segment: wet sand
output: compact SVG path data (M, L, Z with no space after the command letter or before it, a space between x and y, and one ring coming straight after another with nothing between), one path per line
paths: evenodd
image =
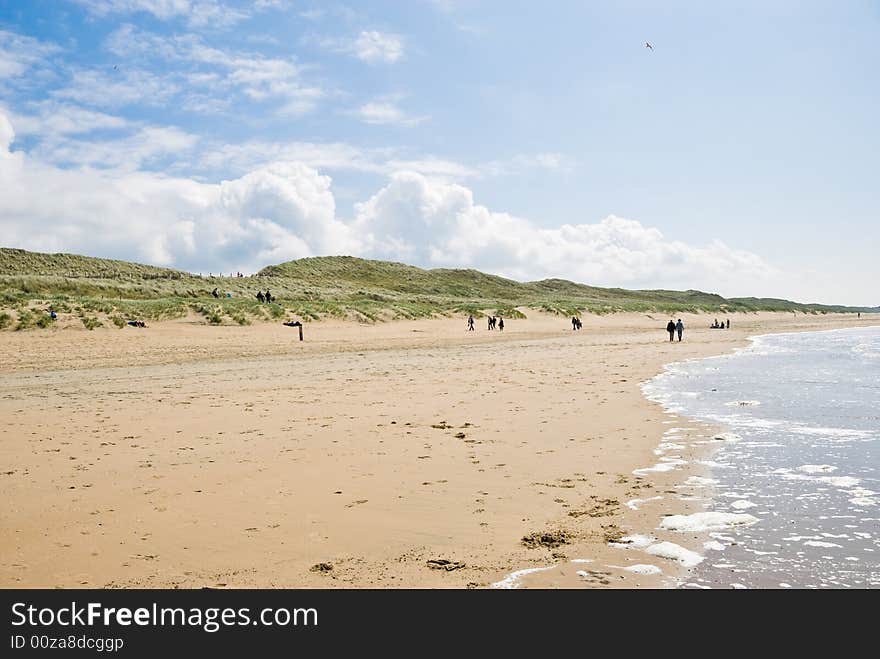
M698 549L701 536L655 532L663 514L702 510L702 500L680 501L686 479L706 470L694 461L711 449L712 429L671 416L644 398L639 386L669 362L721 353L746 344L747 335L870 324L851 316L772 314L731 315L732 330L708 330L713 315L685 316L685 342L669 344L664 329L668 318L655 313L584 317L584 330L573 333L566 319L528 311L528 320L507 320L504 333L486 331L483 319L470 334L461 318L395 322L369 326L336 322L308 323L302 344L294 329L279 324L214 328L190 319L137 328L85 330L64 319L50 331L0 332L0 491L2 498L1 587L488 587L520 569L548 568L505 583L529 587L661 587L683 573L676 562L608 546L621 533L649 533ZM658 464L657 445L671 428L689 441L671 455L687 462L666 473L632 471ZM637 574L622 568L647 562L663 569L660 575ZM625 504L634 499L652 499L634 511Z

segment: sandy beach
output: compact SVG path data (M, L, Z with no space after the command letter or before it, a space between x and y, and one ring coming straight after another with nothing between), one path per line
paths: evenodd
M730 330L709 330L712 315L684 315L685 341L669 344L664 328L669 317L659 314L584 316L584 330L572 333L567 319L527 310L527 320L507 320L504 333L486 331L484 318L470 334L462 317L365 325L336 322L307 323L303 343L292 328L277 324L213 327L192 319L152 324L147 328L85 330L76 318L47 331L0 332L0 519L0 586L4 587L433 588L490 587L498 582L525 587L663 587L683 572L679 563L607 545L622 534L648 532L695 550L703 536L656 531L663 515L700 511L705 502L683 483L707 469L694 461L711 450L712 429L668 414L644 397L639 386L670 362L722 353L747 344L748 335L877 324L854 315L733 314ZM632 473L658 463L657 446L671 428L690 441L673 454L684 462L671 471ZM646 562L661 568L662 574L643 574L625 569ZM542 568L512 579L512 572Z

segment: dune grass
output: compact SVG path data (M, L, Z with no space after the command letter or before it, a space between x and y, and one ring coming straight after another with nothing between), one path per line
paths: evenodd
M349 319L367 323L455 314L498 315L508 318L523 317L524 310L535 309L568 317L585 313L611 313L625 311L676 313L685 312L784 311L814 313L850 311L875 312L879 309L803 304L777 299L745 298L726 299L718 295L699 291L635 290L594 287L559 279L523 283L473 270L436 269L427 270L404 264L347 257L313 257L270 266L249 277L220 277L132 263L67 254L45 254L0 247L0 328L27 329L52 326L46 319L50 310L79 317L86 328L122 326L130 319L158 321L186 317L193 314L214 325L277 321L294 315L306 321L330 318ZM276 301L268 304L258 302L255 293L269 289ZM221 297L212 297L215 288Z

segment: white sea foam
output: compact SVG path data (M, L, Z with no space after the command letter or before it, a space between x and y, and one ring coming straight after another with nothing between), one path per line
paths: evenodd
M823 548L832 548L836 547L839 548L843 546L833 543L823 541L813 540L804 542L804 545L809 546Z
M718 480L713 478L704 477L696 476L691 476L686 480L685 485L698 487L703 486L710 486L718 484Z
M731 505L731 507L740 510L744 510L752 508L759 505L747 500L741 499L740 500L734 501Z
M728 432L723 432L717 434L712 437L713 440L729 442L737 442L741 441L742 437L736 433Z
M724 545L716 540L704 542L703 547L707 550L722 551L726 548Z
M720 533L714 532L709 534L710 537L719 540L727 542L734 542L735 538L731 536Z
M841 440L870 438L870 434L868 431L853 429L830 427L806 426L799 425L790 427L790 431L798 434L812 436L819 436L830 439L841 439Z
M654 544L646 548L646 553L659 557L675 561L686 567L693 567L705 560L702 556L677 544L667 541Z
M639 510L642 503L664 499L661 495L648 498L640 499L638 498L630 500L626 502L626 506L632 510Z
M659 526L663 529L684 532L699 532L719 530L740 526L745 526L753 524L759 521L756 517L745 513L701 512L688 515L674 515L664 518Z
M670 458L665 460L661 458L662 461L651 467L642 468L634 470L632 473L636 475L644 475L650 473L666 472L674 470L677 467L688 463L683 460Z
M647 535L630 535L620 538L618 542L608 543L612 546L620 548L633 549L642 549L656 542L657 538Z
M504 589L515 589L520 587L520 579L529 574L553 569L554 566L548 566L546 567L530 568L518 570L510 574L500 581L491 584L493 588Z
M810 474L819 473L827 473L832 472L837 470L837 466L828 465L822 464L824 465L803 465L797 468L799 471Z
M853 477L841 476L843 477L821 477L817 480L842 488L849 488L858 485L861 481L861 479Z
M725 403L725 406L732 407L740 407L757 406L761 404L760 401L750 400L743 401L733 401Z
M646 575L661 574L662 572L661 568L650 564L638 564L623 568L626 570L633 573Z

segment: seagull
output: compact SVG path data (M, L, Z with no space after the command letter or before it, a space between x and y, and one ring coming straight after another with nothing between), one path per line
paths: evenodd
M645 41L645 47L652 50L654 49L650 42Z
M118 65L114 65L113 68L114 70L118 70Z

